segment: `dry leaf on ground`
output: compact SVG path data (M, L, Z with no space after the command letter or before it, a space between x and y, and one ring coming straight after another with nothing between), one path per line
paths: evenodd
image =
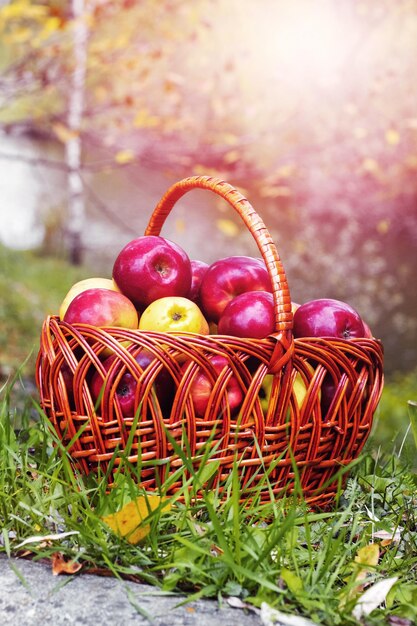
M52 571L54 575L67 574L71 575L76 573L82 568L82 564L73 560L69 560L60 552L53 553L51 558L52 564Z
M150 531L150 523L142 523L155 510L161 506L161 498L157 495L142 495L135 500L128 503L119 511L102 518L105 523L118 535L126 538L129 543L136 544L148 535ZM161 511L168 511L172 506L168 503L161 508Z

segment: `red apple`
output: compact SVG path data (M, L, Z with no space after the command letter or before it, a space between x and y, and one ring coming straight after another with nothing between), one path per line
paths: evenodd
M323 381L321 387L321 404L322 418L325 419L329 412L329 410L336 394L337 389L339 384L344 384L339 378L336 382L330 373L326 373ZM352 385L350 381L348 381L344 392L344 396L347 402L352 394Z
M133 417L135 409L135 397L137 385L137 379L127 369L122 376L116 390L116 395L118 399L121 411L124 417ZM154 387L155 392L162 411L167 411L171 405L174 393L174 383L168 371L163 367L156 377ZM91 381L91 392L93 401L96 403L102 392L105 385L112 384L123 366L122 360L110 377L104 380L99 372L95 371ZM145 370L156 358L149 350L142 349L135 358L142 371ZM112 355L103 361L104 368L107 373L117 357L116 355Z
M364 321L363 322L365 331L365 335L363 335L367 338L373 338L373 334L368 324Z
M227 304L236 296L249 291L272 291L271 281L263 260L245 256L233 256L221 259L210 265L203 278L200 289L200 296L203 312L209 321L218 322Z
M196 416L203 419L213 388L213 384L210 378L203 371L199 371L192 381L190 392L193 403ZM244 400L244 396L241 388L235 376L232 375L226 387L226 392L231 414L234 415L238 412ZM219 355L215 355L207 357L218 376L227 365L228 367L228 362L225 356ZM183 372L189 367L189 360L181 366Z
M132 241L125 246L116 258L113 268L113 278L122 293L126 295L135 305L139 309L144 308L157 299L169 296L180 296L187 297L191 286L191 262L185 251L178 245L162 237L156 236L142 236Z
M73 402L74 398L73 389L73 380L74 376L72 371L69 365L65 362L63 362L60 371L62 375L63 381L67 395L68 400L72 409Z
M112 279L97 277L92 277L79 281L72 285L72 286L67 293L60 306L59 313L60 320L63 320L67 309L71 301L80 293L88 289L98 288L105 289L109 289L115 291L120 291Z
M193 259L195 260L191 260L192 279L191 283L191 287L187 297L198 304L200 303L200 288L202 280L210 265L200 260Z
M363 322L358 312L347 303L333 299L317 299L305 303L298 308L294 313L293 332L295 338L310 337L334 337L348 339L359 337L365 337L365 330Z
M274 332L275 328L274 306L273 295L265 291L250 291L240 294L234 298L228 303L221 316L218 323L218 334L223 334L241 337L256 338L264 338Z
M71 324L76 323L85 323L99 327L106 326L115 326L136 329L138 326L138 315L134 306L130 300L120 292L106 289L97 288L86 290L77 295L70 303L64 316L64 321Z

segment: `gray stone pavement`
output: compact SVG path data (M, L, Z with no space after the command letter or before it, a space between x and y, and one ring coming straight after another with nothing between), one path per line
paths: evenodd
M48 564L13 558L9 560L5 555L0 555L0 626L38 626L48 624L52 626L124 626L137 625L174 626L216 626L220 624L227 626L262 626L261 617L254 612L232 607L227 604L220 606L216 600L201 600L177 607L184 597L164 594L154 587L101 576L80 573L73 576L54 576Z

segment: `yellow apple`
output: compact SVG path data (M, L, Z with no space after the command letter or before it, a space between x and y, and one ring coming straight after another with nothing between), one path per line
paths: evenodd
M81 293L89 289L94 289L98 288L103 289L107 289L118 292L120 291L115 282L111 279L99 277L92 277L79 281L72 285L62 302L59 309L59 316L61 320L63 320L69 305L74 298Z
M264 413L266 413L268 408L273 379L273 374L267 374L264 379L261 386L260 401ZM300 372L298 372L294 381L293 388L298 407L301 408L307 392L307 387ZM313 374L315 369L309 364L307 364L308 370ZM320 391L319 396L320 398Z
M171 332L176 333L189 332L206 335L209 334L209 325L198 306L193 302L186 298L178 296L167 296L153 301L143 312L140 318L139 325L139 330L150 330L162 332Z

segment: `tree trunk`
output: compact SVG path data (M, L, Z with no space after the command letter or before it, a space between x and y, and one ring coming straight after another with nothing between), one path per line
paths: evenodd
M71 6L74 23L73 39L74 61L74 68L71 76L68 103L68 115L67 122L70 133L66 146L66 162L68 169L68 242L69 258L71 263L78 265L82 262L83 252L83 244L82 235L85 218L85 203L83 181L81 176L82 150L81 130L84 107L84 101L87 57L88 27L85 19L86 9L86 0L72 0Z

